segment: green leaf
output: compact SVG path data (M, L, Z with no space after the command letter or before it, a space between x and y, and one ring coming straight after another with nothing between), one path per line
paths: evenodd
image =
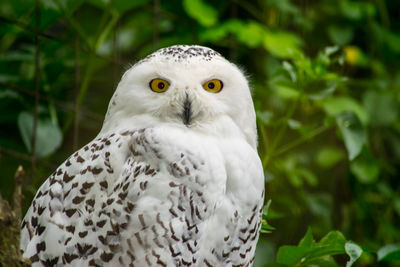
M297 81L297 77L296 72L295 72L293 67L288 61L284 61L282 64L283 69L285 69L290 75L292 81L295 82Z
M351 112L347 112L341 114L336 117L336 121L339 128L343 136L345 145L348 152L348 156L350 160L352 160L359 155L361 151L363 146L365 145L367 141L366 132L357 116Z
M184 0L183 2L183 6L187 14L191 17L197 21L202 25L206 27L208 27L212 26L216 24L218 20L218 13L216 9L212 6L201 0Z
M265 36L265 32L261 25L256 22L252 21L246 24L245 24L241 27L240 27L233 29L237 36L239 41L249 47L253 48L262 45L264 36Z
M372 158L367 157L367 158L363 156L364 157L358 158L351 162L350 168L352 173L356 176L357 180L362 183L369 184L376 182L377 179L380 171L378 163Z
M346 263L346 267L351 267L357 260L361 255L363 251L362 250L358 245L350 241L347 241L345 245L345 250L347 254L350 258L348 262Z
M290 246L281 246L278 251L276 261L280 264L285 264L291 266L295 265L296 263L301 261L307 254L314 250L313 248L302 247Z
M325 112L331 116L335 117L340 114L344 112L349 111L354 112L359 118L363 124L367 124L368 120L368 116L365 110L362 105L360 105L357 101L352 98L348 97L331 97L333 98L328 98L320 101Z
M49 119L38 119L37 123L36 148L36 157L42 158L50 154L56 150L61 144L62 139L62 135L59 127L55 124ZM23 140L29 152L32 150L31 143L33 132L33 116L27 112L21 112L18 118L18 126Z
M335 147L324 147L319 150L316 160L317 164L323 168L331 168L344 158L345 156L344 152L342 150Z
M379 261L400 262L400 244L389 244L379 249L377 253L378 258L378 262Z
M302 44L302 40L296 35L292 33L284 31L266 31L264 39L264 48L274 56L280 58L294 58L295 54L299 52Z
M298 246L301 247L306 247L310 248L314 246L315 242L315 240L314 240L311 227L308 227L307 231L305 235L301 240Z

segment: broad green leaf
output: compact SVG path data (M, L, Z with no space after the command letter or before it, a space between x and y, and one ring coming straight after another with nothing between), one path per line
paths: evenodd
M346 242L346 240L343 234L339 231L331 231L322 238L319 243L321 245L328 245L330 246L339 248L344 251L344 246Z
M282 66L290 75L292 81L295 82L297 81L297 76L295 71L293 67L288 61L284 61L282 64Z
M296 35L292 33L284 31L265 31L264 44L264 48L274 56L280 58L293 58L296 53L300 51L300 48L302 44L302 40Z
M260 46L262 44L264 36L265 36L265 32L261 25L260 24L253 21L250 22L246 24L245 24L241 27L234 29L234 31L236 34L240 42L247 45L247 46L252 48Z
M306 247L310 248L314 246L315 244L315 240L314 240L311 227L309 226L305 235L301 240L298 245L300 247Z
M358 245L350 241L347 241L345 245L345 250L347 254L350 258L348 262L346 263L346 267L351 267L357 260L361 255L363 251L362 250Z
M299 262L304 258L305 260L306 255L315 249L311 248L304 247L290 246L281 246L278 251L276 259L276 262L280 264L285 264L291 266L292 266Z
M191 17L197 21L202 25L206 27L209 27L215 25L218 20L218 13L216 9L212 6L202 0L184 0L183 2L183 6L187 14Z
M58 126L48 119L43 119L39 118L37 122L36 148L36 157L42 158L50 154L56 150L61 144L62 139L62 135L60 130ZM33 117L30 113L26 112L21 112L18 118L18 126L23 140L29 152L32 150L31 141L33 133Z
M350 112L346 112L341 114L336 117L336 121L339 128L343 136L345 145L348 152L348 156L350 160L352 160L361 153L362 147L366 144L367 140L365 129L358 118L354 113Z
M372 125L381 126L386 126L395 121L398 117L399 110L395 95L391 93L374 91L369 91L364 95L363 102L366 110L369 117L369 120Z
M316 160L317 164L323 168L330 168L337 164L340 161L345 158L345 154L344 154L343 150L340 149L335 147L324 147L319 150Z
M380 171L378 163L374 159L361 157L358 158L351 162L350 168L352 173L356 176L357 180L362 183L369 184L376 182L377 179Z
M363 124L367 124L368 122L368 116L365 110L362 105L360 105L357 101L352 98L348 97L331 97L333 98L328 98L320 101L325 112L331 116L335 117L340 114L344 112L350 111L356 113L359 118Z
M377 253L378 258L378 262L379 261L400 262L400 244L389 244L379 249Z

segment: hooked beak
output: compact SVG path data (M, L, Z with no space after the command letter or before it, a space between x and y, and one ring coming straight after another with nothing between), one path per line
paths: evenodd
M191 101L190 101L188 93L186 93L186 96L184 101L182 117L183 123L187 126L191 125L190 124L192 114L191 107Z

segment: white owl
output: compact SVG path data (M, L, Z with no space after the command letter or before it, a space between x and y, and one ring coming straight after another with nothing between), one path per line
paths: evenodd
M24 257L29 258L34 266L251 266L260 229L264 190L264 179L262 166L257 153L256 117L247 80L238 68L211 49L205 47L177 45L159 50L137 63L124 74L111 100L102 129L95 139L72 155L48 178L38 191L22 223L21 246Z

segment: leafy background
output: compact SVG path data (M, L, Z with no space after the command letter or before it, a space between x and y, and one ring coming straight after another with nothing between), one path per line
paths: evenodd
M24 182L25 210L39 186L64 159L95 136L101 127L108 102L122 74L131 64L158 48L176 44L199 44L211 47L246 69L252 86L259 132L259 151L265 171L266 200L272 200L265 209L263 231L258 246L255 266L350 266L357 259L356 266L400 266L400 167L400 124L399 119L400 85L400 2L396 0L297 0L274 0L262 1L226 0L216 1L194 0L131 0L2 0L0 6L0 191L3 196L11 198L14 172L22 164L27 172Z

